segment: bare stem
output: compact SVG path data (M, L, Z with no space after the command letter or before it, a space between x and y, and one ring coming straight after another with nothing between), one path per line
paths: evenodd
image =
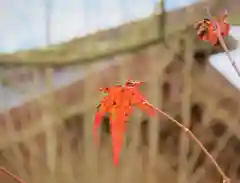
M236 63L230 54L230 53L225 43L221 34L220 26L219 26L218 22L213 21L216 25L217 28L218 26L217 30L217 34L218 40L219 40L221 45L225 52L228 58L231 63L231 64L235 70L239 78L240 76L240 72L236 64ZM207 14L210 20L211 18L212 20L212 16L210 12L208 7L206 7Z
M220 33L218 33L218 38L221 44L221 45L225 52L228 58L231 63L231 64L235 70L239 78L240 76L240 72L237 66L235 61L233 60L227 47Z
M9 171L5 168L4 167L0 167L0 171L4 172L6 174L15 180L20 183L26 183L24 181L14 174Z
M166 113L161 110L157 108L156 109L157 111L166 117L173 122L179 127L192 139L197 143L204 152L206 155L212 162L213 163L217 170L221 175L224 181L222 182L225 183L230 183L230 180L224 172L216 161L212 156L207 150L204 146L192 132L186 127L182 124Z

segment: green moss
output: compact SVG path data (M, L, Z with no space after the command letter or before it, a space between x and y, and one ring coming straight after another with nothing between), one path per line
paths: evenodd
M156 18L152 17L148 17L140 21L129 24L124 25L113 29L102 31L97 32L97 33L80 38L76 38L68 42L57 45L53 45L46 48L36 49L9 54L0 55L0 62L4 63L19 63L23 62L26 64L44 64L48 63L57 64L67 64L76 62L81 63L85 60L92 60L90 59L104 54L108 54L116 51L125 49L137 46L140 43L145 43L149 41L158 37L157 33L157 22ZM149 25L152 25L150 30Z
M231 25L235 25L239 26L240 24L240 18L239 14L231 14L229 17L229 22Z

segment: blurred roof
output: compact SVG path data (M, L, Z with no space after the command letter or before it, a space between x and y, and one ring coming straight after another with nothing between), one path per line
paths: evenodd
M119 53L130 52L151 44L159 43L163 37L159 35L159 16L153 16L141 20L122 25L118 27L107 30L103 30L96 33L83 37L74 39L68 42L39 49L35 49L8 54L4 54L0 55L0 64L4 64L45 65L52 65L54 66L72 64L81 64L100 60L99 59L115 55ZM170 35L189 28L189 25L193 25L198 20L202 18L206 14L204 8L204 3L200 2L201 3L196 3L183 8L168 12L166 16L166 23L164 26L166 31L166 35ZM234 39L230 39L229 45L236 45Z

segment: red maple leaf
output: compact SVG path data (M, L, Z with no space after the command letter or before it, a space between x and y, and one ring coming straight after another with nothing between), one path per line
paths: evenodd
M112 139L114 164L117 165L118 163L119 155L123 144L125 129L126 131L125 124L127 121L128 116L133 113L133 107L136 106L140 108L144 111L151 115L154 115L156 111L169 119L169 120L173 122L179 127L191 138L197 143L212 162L216 168L223 178L224 182L230 183L230 180L222 170L218 164L211 155L197 138L189 129L166 113L160 109L152 106L139 91L138 88L143 82L127 81L124 86L120 85L114 86L109 88L105 88L101 89L103 91L108 94L103 99L98 107L98 111L95 117L94 130L95 142L97 138L97 130L101 123L101 119L106 113L110 113L110 122Z
M240 72L236 64L236 63L230 54L229 50L226 45L223 38L229 34L230 26L227 20L228 18L228 14L226 10L223 15L213 18L212 17L210 13L208 8L207 7L207 12L209 17L197 22L195 26L196 31L197 29L197 34L200 39L205 41L209 41L213 46L219 45L223 48L228 58L239 77L240 77Z
M228 14L226 10L223 15L216 17L213 18L209 15L209 18L204 18L204 19L199 21L195 24L195 28L197 32L198 38L205 41L209 41L212 45L217 45L221 44L220 41L221 38L227 36L229 34L230 26L228 22L227 23ZM220 35L221 37L220 39L219 37ZM207 12L209 13L209 11Z
M143 82L127 81L124 86L120 85L114 86L109 88L105 88L101 89L103 91L108 94L103 99L98 107L98 111L95 117L94 130L95 142L97 138L97 130L101 123L101 119L106 113L110 113L110 122L112 139L114 164L117 165L118 163L119 155L123 144L124 134L126 129L125 124L129 115L133 113L133 107L136 106L146 112L150 115L154 115L156 111L169 119L169 120L173 122L179 127L191 138L197 143L212 162L216 168L223 178L224 182L230 183L230 179L226 175L211 155L197 138L189 129L166 113L160 109L152 106L139 91L138 88Z
M129 116L132 114L134 106L138 107L150 115L155 115L155 109L144 97L138 89L143 82L139 82L133 81L128 80L124 86L120 85L115 86L108 88L104 88L100 90L104 91L107 94L100 103L98 107L98 112L96 113L94 125L94 135L95 143L97 140L97 131L101 123L101 118L109 112L110 117L110 121L112 140L113 148L114 164L117 165L118 163L119 155L123 144L124 138L124 134L126 129L125 123L127 122Z

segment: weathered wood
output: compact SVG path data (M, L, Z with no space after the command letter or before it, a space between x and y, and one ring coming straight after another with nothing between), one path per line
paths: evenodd
M89 63L110 56L127 52L133 52L133 51L152 44L155 44L162 41L162 39L159 35L158 27L159 25L159 16L151 16L146 19L105 31L101 31L93 35L90 35L86 37L74 39L70 42L41 49L22 52L11 54L0 55L0 64L13 64L44 65L49 64L57 66L58 65ZM200 2L201 3L196 3L181 9L176 10L172 12L167 13L165 26L166 30L165 34L167 36L177 32L185 30L189 25L193 25L196 21L202 18L204 14L204 8L203 10L204 3ZM113 37L105 37L108 35L114 35ZM94 44L94 50L90 46ZM186 11L187 9L191 9L191 11ZM194 16L192 16L192 12L194 12Z
M182 108L181 112L182 116L182 122L188 129L191 123L191 112L190 114L191 108L191 103L192 83L192 79L191 72L192 74L193 57L192 52L193 54L193 41L191 40L185 35L185 39L183 39L182 46L184 50L184 60L185 62L183 70L183 84L182 99L182 103L181 108ZM188 160L187 155L189 151L189 137L185 136L187 135L182 130L180 138L179 157L178 169L179 173L179 178L178 183L183 183L187 181L189 175L187 175L188 171L187 172L188 166Z
M225 148L230 138L231 134L232 133L226 132L223 136L218 139L216 147L211 151L211 155L216 159L224 148ZM191 182L196 183L200 181L204 176L204 173L206 176L206 169L207 165L208 165L212 162L209 162L209 159L206 159L201 167L197 169L193 175L192 175L190 179L191 179Z
M49 175L47 175L52 182L55 182L56 167L57 139L55 129L53 125L56 120L59 120L58 116L57 118L56 108L54 104L53 95L45 104L45 109L42 121L43 123L46 136L46 145L47 163L47 167L49 170ZM46 71L46 82L49 94L50 93L52 93L53 89L53 69L51 68L47 68Z
M181 26L193 22L196 17L191 16L197 9L185 9L184 16L188 15L188 20L176 24L176 28L167 27L167 33L172 34L166 38L167 48L160 42L143 47L139 50L126 48L129 53L112 52L114 61L120 61L101 70L93 65L86 64L84 78L68 87L55 91L50 91L32 102L28 103L23 110L25 117L19 116L21 123L17 121L19 113L11 113L15 121L7 125L20 124L22 129L4 134L6 127L1 125L0 149L7 152L12 148L17 162L24 164L27 156L16 147L23 142L32 154L37 151L30 140L43 133L47 137L46 148L41 148L46 157L46 162L34 162L30 167L38 167L34 164L46 163L48 168L41 166L35 169L43 172L31 174L39 177L38 182L49 182L47 175L52 173L52 179L61 182L114 182L118 183L125 182L153 183L161 181L166 183L199 181L203 176L204 168L209 166L208 160L197 170L196 174L189 175L200 153L201 149L195 149L195 157L188 163L187 156L189 139L183 133L180 140L179 159L177 159L176 153L160 154L157 149L159 141L159 124L165 123L164 119L159 123L158 117L149 119L148 144L143 147L139 145L141 141L141 135L140 130L142 113L138 111L129 122L127 137L131 137L130 143L126 142L120 160L120 164L117 168L113 166L110 139L99 156L100 148L93 143L93 123L96 106L99 100L98 88L115 84L120 81L124 82L127 78L147 81L148 85L143 89L147 99L156 106L160 107L163 99L162 88L163 79L170 80L167 75L166 67L173 63L180 54L183 46L178 44L186 27ZM206 106L204 124L198 124L208 129L211 119L217 118L228 127L227 133L220 138L212 152L216 158L220 156L230 136L235 136L239 139L239 125L237 121L240 117L240 114L232 114L229 108L222 108L217 104L222 99L228 97L240 104L239 91L233 86L208 64L202 68L192 60L194 51L199 50L196 45L192 45L193 31L187 30L185 34L192 35L184 38L187 43L187 48L183 58L184 64L176 64L183 66L173 71L175 83L171 83L173 87L169 92L174 92L176 101L169 102L170 113L176 115L182 114L182 122L188 127L191 122L190 116L191 114L190 103L201 101ZM58 125L64 129L64 119L80 113L84 114L83 154L78 154L71 149L69 141L64 138L56 139L54 132ZM123 35L129 35L129 45L135 47L138 40L142 41L154 38L155 34L147 34L152 22L146 23L141 34L139 30L133 30L128 34L124 31L137 27L138 22L123 30ZM96 48L96 58L89 58L90 49L86 51L86 59L99 61L100 55L108 49L120 49L116 39L109 43L109 39L95 44L101 48ZM43 110L45 114L39 114L34 117L25 118L30 113L28 108L32 108L37 106ZM19 173L30 182L37 183L37 179L29 177L24 168L18 165ZM169 148L162 145L170 143L174 130L160 139L165 142L160 144L160 148ZM178 96L178 91L170 91L178 89L181 72L183 72L184 85L183 94ZM180 19L177 14L170 14L167 18L169 25ZM206 182L217 182L211 174L207 174ZM210 134L202 131L200 139L205 135L207 140L214 138ZM61 140L61 155L56 152L56 144ZM22 63L24 64L37 61L29 59L37 53ZM181 171L177 171L171 166L178 164ZM232 173L234 180L236 167L232 167ZM64 56L60 62L71 63L65 60ZM45 59L42 64L46 64L49 60ZM113 48L107 48L110 43ZM215 81L213 85L209 78ZM41 116L45 116L42 123ZM45 173L43 169L49 169ZM44 175L46 179L40 179ZM183 103L179 106L181 99ZM114 63L109 59L109 63ZM67 45L72 49L71 45ZM81 58L76 62L80 62ZM51 89L51 81L49 84Z
M155 106L161 109L162 105L162 101L163 93L162 95L163 76L163 72L159 72L159 60L165 59L169 59L169 63L170 61L169 57L167 57L167 54L158 55L158 50L161 50L162 46L159 46L154 49L150 50L149 54L150 56L149 61L151 64L151 69L152 71L148 78L148 83L151 90L148 91L148 100ZM152 118L150 118L149 123L149 129L148 136L149 134L148 140L149 138L148 157L148 168L149 172L147 172L148 174L148 181L152 182L153 183L157 182L157 177L155 172L157 164L156 159L158 158L158 154L159 140L160 142L159 135L161 126L160 125L160 119L159 114L155 114L157 115Z

